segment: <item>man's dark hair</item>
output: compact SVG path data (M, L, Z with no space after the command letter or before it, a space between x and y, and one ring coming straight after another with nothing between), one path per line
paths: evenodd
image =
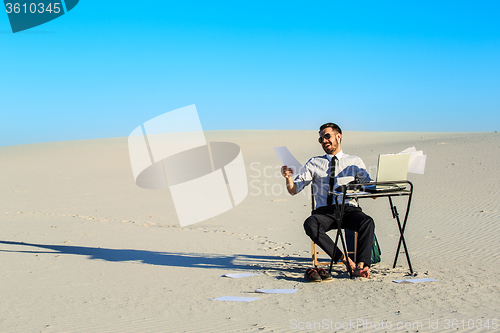
M342 131L338 125L334 123L325 123L320 127L319 131L321 131L329 127L333 129L332 130L336 131L341 134L342 134Z

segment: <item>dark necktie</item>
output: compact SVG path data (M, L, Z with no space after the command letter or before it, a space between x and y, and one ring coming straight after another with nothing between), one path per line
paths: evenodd
M335 166L336 156L333 156L331 160L330 174L329 183L329 187L327 199L327 206L331 206L333 203L333 190L335 179Z

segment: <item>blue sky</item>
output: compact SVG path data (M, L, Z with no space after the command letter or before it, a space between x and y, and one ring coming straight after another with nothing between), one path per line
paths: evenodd
M42 142L127 136L138 125L162 113L192 104L196 104L204 130L253 129L279 129L316 130L320 124L330 121L338 122L344 130L373 131L493 131L500 130L500 1L273 1L104 1L82 0L71 12L51 22L23 32L12 34L6 12L0 15L0 107L1 120L0 146Z

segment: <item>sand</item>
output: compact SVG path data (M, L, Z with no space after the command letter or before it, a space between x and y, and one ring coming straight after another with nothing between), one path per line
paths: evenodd
M500 133L404 133L346 132L343 138L343 151L362 157L368 168L375 168L379 153L395 153L413 145L427 155L426 175L408 174L415 186L415 193L405 237L415 273L410 276L403 252L394 270L392 264L398 240L398 231L384 198L362 200L361 207L376 220L376 233L382 249L382 262L372 267L372 277L349 279L343 267L335 266L333 282L314 284L304 283L303 273L311 264L311 242L303 232L302 223L311 211L308 192L292 197L285 192L283 178L277 173L280 165L272 147L286 145L302 164L310 157L322 153L315 131L222 131L205 133L208 140L233 142L241 146L249 183L249 195L240 205L214 218L183 228L179 225L169 190L146 190L135 185L130 166L126 138L47 143L0 147L0 332L237 332L346 331L354 329L367 332L388 331L428 332L465 331L473 327L485 332L500 324L499 262L500 258ZM220 296L260 297L249 303L211 301ZM256 294L256 288L298 289L295 294ZM426 277L440 281L419 284L395 284L392 280ZM261 275L237 279L224 278L223 274L243 272L257 273ZM403 211L404 201L396 201L399 210Z

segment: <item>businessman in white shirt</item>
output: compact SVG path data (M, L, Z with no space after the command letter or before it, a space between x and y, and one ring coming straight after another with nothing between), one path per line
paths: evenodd
M363 162L359 157L345 154L341 148L342 131L339 126L333 123L326 123L320 127L318 140L326 154L312 158L304 165L305 171L297 175L293 175L293 170L284 165L281 170L286 180L287 191L292 195L299 193L308 185L312 183L316 206L311 216L305 220L304 227L306 234L329 255L333 255L335 245L333 240L325 232L337 228L338 209L342 203L342 193L332 193L339 186L344 185L351 181L356 180L363 183L372 181ZM374 225L373 219L364 213L356 204L355 200L346 200L342 228L358 232L356 264L337 247L334 261L342 260L346 265L350 265L354 276L369 278L370 274L369 269L371 262L371 252L373 243ZM333 178L330 182L332 172Z

